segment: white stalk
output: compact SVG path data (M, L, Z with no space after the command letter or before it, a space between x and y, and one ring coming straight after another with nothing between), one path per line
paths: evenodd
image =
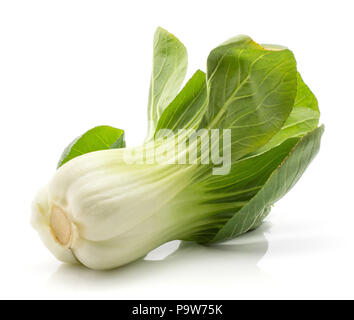
M86 154L70 161L58 170L46 188L40 191L33 203L32 225L37 229L45 243L58 259L67 262L79 261L88 267L95 269L107 269L116 267L127 263L143 256L156 247L165 242L177 238L180 232L183 219L177 220L174 210L169 209L172 200L184 187L190 176L190 170L186 167L166 165L128 165L122 159L124 149L114 149Z

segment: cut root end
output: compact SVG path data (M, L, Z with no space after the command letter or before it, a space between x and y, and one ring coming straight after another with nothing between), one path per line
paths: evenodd
M72 225L69 219L64 211L60 208L56 206L53 206L51 212L50 224L51 230L54 236L59 243L64 246L69 246L70 241L72 237Z

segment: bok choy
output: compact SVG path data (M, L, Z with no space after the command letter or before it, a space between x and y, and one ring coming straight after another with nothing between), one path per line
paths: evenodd
M58 169L46 187L39 191L32 205L32 223L46 245L59 260L66 262L78 262L92 269L108 269L117 267L138 259L165 242L176 239L206 243L224 241L258 227L269 213L272 205L289 191L299 179L319 150L323 127L318 125L320 115L316 98L304 82L297 70L294 55L288 48L272 45L260 45L247 36L239 36L231 39L212 50L207 60L207 73L197 70L181 90L187 67L187 53L183 44L174 36L163 29L158 27L154 40L153 66L148 105L148 135L142 147L125 148L124 131L108 126L100 126L92 129L76 139L66 148L58 164Z

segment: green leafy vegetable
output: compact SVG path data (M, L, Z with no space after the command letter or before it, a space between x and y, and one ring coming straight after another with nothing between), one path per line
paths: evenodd
M207 61L207 73L198 70L179 92L186 72L187 55L183 44L167 31L159 28L154 37L154 53L148 111L149 127L148 137L142 146L126 149L122 130L104 126L91 129L68 146L59 163L59 168L47 187L40 191L33 204L32 224L39 232L45 244L61 261L72 262L78 261L92 269L107 269L117 267L138 259L165 242L176 239L206 243L224 241L258 227L269 213L273 204L287 193L299 179L318 152L324 127L318 127L320 113L317 100L297 71L294 55L288 48L272 45L259 45L246 35L233 38L212 50Z

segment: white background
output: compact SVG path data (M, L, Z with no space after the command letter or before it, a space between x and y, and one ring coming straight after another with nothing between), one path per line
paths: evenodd
M0 165L0 298L84 298L141 299L170 298L181 299L294 298L354 298L354 251L353 166L354 82L353 35L354 25L352 1L214 1L73 1L2 1L0 5L0 130L1 138ZM61 265L43 245L29 223L31 202L38 188L45 184L55 171L57 161L64 147L74 138L93 126L106 124L125 129L128 146L143 142L146 131L146 107L151 67L153 34L157 26L162 26L180 38L189 51L189 76L198 68L205 69L206 58L211 49L236 34L248 34L260 43L274 43L287 46L294 51L302 76L317 96L326 128L320 153L299 182L287 196L276 204L267 222L258 230L219 246L207 247L186 243L174 252L179 243L174 241L152 253L145 259L110 272L95 272L76 266Z

